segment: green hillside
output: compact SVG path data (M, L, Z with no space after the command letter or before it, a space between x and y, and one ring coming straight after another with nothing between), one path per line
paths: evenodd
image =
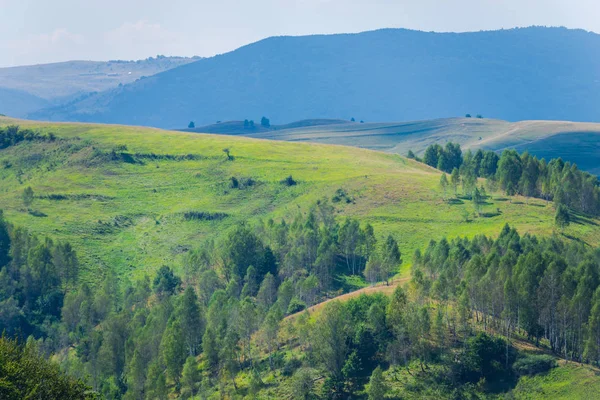
M258 126L254 129L244 129L241 123L225 123L196 128L194 132L232 134L264 139L347 145L405 155L409 149L420 155L431 144L452 142L459 143L463 149L484 149L498 151L508 148L514 148L522 152L526 150L540 158L550 159L559 157L577 163L580 168L595 174L600 174L600 150L598 138L600 137L600 124L559 121L523 121L512 123L506 121L483 118L446 118L419 121L380 123L368 123L331 121L327 123L295 124L275 126L268 130Z
M340 216L353 216L373 225L378 236L394 233L404 254L409 255L432 239L482 233L496 235L507 221L524 233L549 234L553 232L554 209L539 200L526 201L494 198L484 207L489 218L473 218L473 205L467 200L449 204L442 200L438 171L400 156L348 147L255 140L239 137L203 135L134 127L76 124L54 124L0 119L1 125L18 124L22 127L56 134L59 141L22 143L0 151L0 202L8 220L42 235L71 242L79 253L91 281L99 278L99 272L114 267L121 275L153 271L165 264L177 268L182 254L201 245L206 238L218 238L237 222L273 218L291 218L324 197L331 200L339 189L347 195L334 204ZM591 220L567 228L565 234L591 244L600 243L600 235ZM184 213L191 211L218 215L218 220L186 220ZM23 204L22 193L28 185L33 189L35 198L29 213ZM231 176L241 180L251 178L254 184L241 189L231 189ZM290 174L298 185L286 186L280 182ZM226 160L224 148L230 148L233 161Z

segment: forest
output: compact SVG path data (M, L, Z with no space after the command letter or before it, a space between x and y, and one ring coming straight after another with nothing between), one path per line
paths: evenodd
M565 241L561 235L539 238L506 225L496 238L479 235L430 241L407 260L394 235L380 236L371 225L354 219L336 217L335 203L341 201L343 192L330 201L324 197L294 218L235 224L217 241L208 240L185 254L181 265L165 265L151 276L121 277L108 267L95 282L80 278L80 261L71 244L31 234L25 228L13 225L0 214L0 329L3 333L0 356L16 365L21 359L42 360L40 370L0 369L0 393L14 399L36 394L35 374L48 374L47 398L61 398L64 389L74 398L141 399L194 398L401 399L434 396L441 398L483 398L511 393L520 377L548 372L557 366L556 358L600 366L600 253L578 240ZM448 144L445 148L432 146L422 160L452 174L440 176L444 190L462 185L464 196L481 197L477 177L485 177L491 193L498 190L551 200L574 213L598 213L598 180L559 159L548 162L507 150L500 156L487 152L463 153L458 145ZM330 301L309 312L308 308L348 292L351 280L361 280L386 287L391 296L380 293ZM406 260L410 265L413 279L405 284L389 282ZM4 143L28 140L55 140L45 136L4 134ZM523 342L535 347L537 354L522 351ZM22 200L34 195L27 187ZM591 185L587 196L579 193ZM20 379L28 384L15 388Z
M421 160L411 150L408 156L449 174L450 178L442 178L448 183L444 184L457 194L458 187L462 185L463 193L471 198L481 191L477 186L477 178L486 178L489 192L493 193L501 190L508 196L519 194L526 197L532 197L554 202L555 206L563 205L576 212L596 216L600 214L600 190L598 177L578 169L576 165L558 158L547 161L533 156L527 152L520 154L514 150L504 150L500 156L494 152L479 149L474 153L469 149L464 155L459 144L448 142L445 147L435 144L428 147Z
M214 379L225 373L234 376L239 369L256 369L252 337L259 331L264 332L266 346L273 350L279 324L284 316L298 312L329 296L344 292L343 282L337 281L337 273L352 275L365 271L373 282L386 279L395 272L402 259L396 240L390 236L382 244L378 244L372 227L347 218L342 224L335 221L333 206L323 200L316 203L306 216L299 215L291 223L270 221L252 228L245 225L236 226L218 246L210 241L188 255L179 277L170 266L163 266L154 277L123 283L109 270L97 289L78 281L79 261L69 243L53 243L49 238L40 239L0 218L0 328L6 335L33 342L38 350L46 356L57 355L64 370L88 382L93 389L107 398L164 398L172 386L185 397L195 393L198 382L196 356L203 354L207 370Z

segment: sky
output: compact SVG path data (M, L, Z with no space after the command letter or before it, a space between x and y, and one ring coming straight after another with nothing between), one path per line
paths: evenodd
M562 26L600 32L600 2L596 0L167 0L0 0L0 67L75 60L141 59L157 55L201 56L206 57L230 51L244 45L270 36L320 34L357 32L382 28L403 28L444 32L460 32L531 26L531 25Z

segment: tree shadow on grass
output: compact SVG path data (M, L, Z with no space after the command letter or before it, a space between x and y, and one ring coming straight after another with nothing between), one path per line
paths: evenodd
M578 212L575 212L571 211L571 222L576 224L583 225L587 225L598 226L598 223L588 216Z
M464 203L461 199L455 198L450 198L452 199L448 199L447 202L450 205L457 205L464 204Z
M503 202L509 201L511 199L504 197L496 197L498 198L493 198L494 201L498 201Z
M529 203L529 207L530 206L541 208L545 208L546 206L545 204L533 203Z
M485 218L490 218L502 215L502 212L500 211L496 211L498 212L484 212L480 214L480 217Z
M585 245L587 245L589 244L580 238L567 234L563 232L562 231L561 235L571 240L581 243Z
M38 210L30 210L32 209L28 210L28 213L33 216L38 217L47 217L47 214L44 213Z

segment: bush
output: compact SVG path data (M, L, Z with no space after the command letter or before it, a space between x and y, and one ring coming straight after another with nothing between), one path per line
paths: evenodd
M288 360L287 360L284 365L282 369L282 375L287 376L292 376L297 369L301 367L302 363L301 361L296 358L292 358Z
M288 314L293 314L301 311L305 309L306 308L306 304L302 301L296 297L294 297L290 302L287 311Z
M522 376L525 375L535 375L541 373L546 372L557 366L557 363L555 358L549 355L529 355L518 359L513 365L513 369L515 373Z
M295 186L297 183L293 178L291 175L281 181L279 182L287 186Z
M343 200L348 204L353 202L353 199L349 196L347 194L343 189L338 189L335 194L332 198L332 202L337 203Z
M510 377L511 371L505 368L505 364L512 365L514 360L514 350L509 348L508 361L506 358L506 343L503 339L490 336L484 333L479 333L477 336L469 338L466 342L462 351L457 357L458 362L453 365L453 373L456 381L463 383L471 383L475 384L484 378L487 382L501 381Z
M208 221L218 221L223 219L228 216L226 213L214 212L188 211L183 214L184 219L189 221L193 220Z

